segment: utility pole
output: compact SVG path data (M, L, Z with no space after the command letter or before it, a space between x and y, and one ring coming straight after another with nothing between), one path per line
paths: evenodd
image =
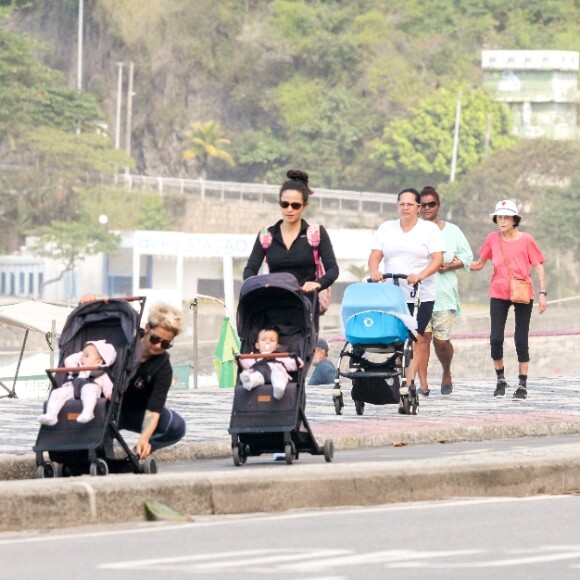
M84 10L84 0L79 0L78 11L78 41L77 46L78 50L77 59L77 88L79 91L82 90L82 82L83 60L83 32Z
M123 62L117 62L118 72L117 98L116 115L115 145L115 149L120 149L121 125L121 112L122 96L123 74Z
M486 129L485 133L484 152L484 157L487 157L489 153L490 144L491 136L491 114L487 114L486 119Z
M453 146L450 177L449 181L454 183L455 179L457 160L458 149L459 133L461 110L461 102L462 92L459 90L456 108L455 124Z
M131 142L132 120L132 102L134 94L133 91L134 67L134 63L131 61L129 64L128 80L127 99L127 108L126 131L126 139L125 141L127 154L131 156Z

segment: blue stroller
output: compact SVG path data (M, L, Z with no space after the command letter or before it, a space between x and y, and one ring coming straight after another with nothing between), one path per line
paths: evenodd
M351 395L358 415L363 415L365 403L377 405L401 404L406 414L417 414L419 403L416 390L408 388L402 378L413 357L413 342L417 327L416 316L419 304L418 287L414 287L415 299L415 317L411 316L402 291L399 286L399 280L407 277L402 274L385 274L385 279L392 279L394 283L356 283L347 287L343 298L341 312L346 341L341 350L338 361L333 396L336 415L342 415L344 403L340 382L340 376L352 380ZM343 357L348 359L348 371L341 371Z

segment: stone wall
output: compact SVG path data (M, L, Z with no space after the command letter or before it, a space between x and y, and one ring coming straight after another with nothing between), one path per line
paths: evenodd
M257 232L261 227L273 224L280 218L280 209L275 203L267 202L257 202L245 200L229 200L222 202L208 201L202 202L198 199L186 198L185 209L176 225L177 229L185 232L196 233L235 233L252 234ZM325 201L326 206L322 207L313 202L309 207L304 215L305 219L312 223L321 223L327 228L375 228L386 219L394 218L394 207L392 215L355 211L338 207L337 202L333 204Z

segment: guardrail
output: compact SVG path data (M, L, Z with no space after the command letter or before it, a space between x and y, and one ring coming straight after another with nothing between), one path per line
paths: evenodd
M201 201L217 201L222 202L236 200L240 201L269 202L276 203L279 192L279 186L265 184L212 181L200 179L190 179L159 177L125 174L117 174L114 179L115 184L130 189L155 190L161 195L171 194L196 195L200 197ZM397 201L397 194L343 190L337 190L314 188L315 195L312 202L317 204L319 209L330 208L341 210L362 211L383 211L383 205L393 206Z

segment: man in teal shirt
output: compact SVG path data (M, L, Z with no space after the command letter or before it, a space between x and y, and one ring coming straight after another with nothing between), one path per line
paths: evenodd
M424 336L429 344L432 338L435 352L442 366L441 394L445 396L451 395L453 387L451 375L451 364L454 352L450 337L453 320L460 312L461 304L458 287L458 280L456 270L463 268L468 272L473 258L473 253L467 240L459 227L443 220L439 217L440 199L438 192L432 186L425 186L421 192L421 215L423 219L434 222L440 229L445 242L446 250L443 263L439 271L435 274L436 282L436 298L432 318L426 329ZM427 385L422 385L423 394L430 392ZM424 362L428 366L429 357L428 352Z

